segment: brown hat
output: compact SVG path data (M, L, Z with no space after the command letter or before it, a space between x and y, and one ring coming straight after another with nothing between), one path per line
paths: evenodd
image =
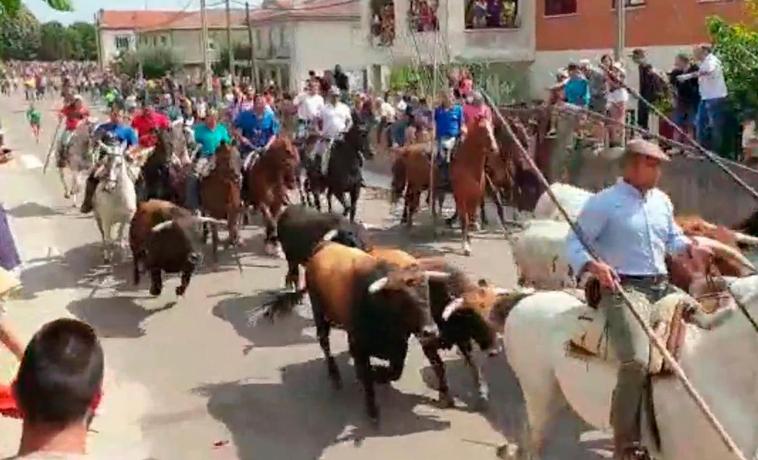
M666 162L670 162L671 160L669 156L661 150L659 146L651 142L641 139L633 139L628 142L626 148L626 154L636 154L651 157Z

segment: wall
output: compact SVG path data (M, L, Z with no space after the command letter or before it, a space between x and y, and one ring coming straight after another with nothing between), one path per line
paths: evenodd
M740 0L706 1L700 0L648 0L645 6L629 8L627 12L627 46L632 47L681 45L707 41L707 35L704 25L707 16L718 15L737 22L745 16L744 2ZM536 44L539 51L555 50L594 49L612 47L615 40L615 10L611 9L611 0L577 0L578 12L573 15L545 17L545 0L538 0L536 27L537 40Z
M293 45L291 63L290 88L301 88L309 70L322 71L328 69L333 69L336 64L340 64L346 71L366 70L371 63L380 62L381 55L369 47L358 21L303 21L293 24Z
M116 37L122 36L126 36L130 37L130 48L134 50L136 37L134 31L130 30L118 30L100 29L100 40L103 64L107 65L118 56L120 51L116 48Z

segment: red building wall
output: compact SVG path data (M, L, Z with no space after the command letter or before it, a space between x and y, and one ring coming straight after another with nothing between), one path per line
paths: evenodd
M739 21L746 17L745 4L743 0L647 0L646 6L630 7L627 11L627 47L664 46L693 44L708 41L708 37L705 22L707 17L717 15L732 21ZM616 22L611 0L577 0L577 14L558 16L545 16L545 0L533 0L537 2L536 35L537 51L549 51L612 48L615 42Z

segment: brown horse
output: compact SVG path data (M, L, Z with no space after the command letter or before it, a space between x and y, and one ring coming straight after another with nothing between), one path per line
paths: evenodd
M297 177L300 161L299 155L292 141L286 137L279 137L266 152L262 154L244 174L246 179L245 196L246 203L262 213L266 229L266 249L276 242L276 222L285 205L289 204L288 191L297 189Z
M460 222L462 233L463 253L469 256L471 252L469 230L470 224L475 220L477 210L480 206L484 197L485 185L485 165L488 153L500 151L495 137L492 122L484 118L469 126L469 132L461 144L450 165L450 175L453 194Z
M392 182L392 200L394 204L404 194L404 208L401 222L406 223L409 228L413 225L413 217L418 210L422 192L427 190L427 200L429 199L430 171L431 166L430 161L428 144L421 143L407 146L396 150L395 155L396 159L392 168L393 177ZM439 170L435 167L433 182L438 181Z
M242 209L240 176L241 170L241 158L237 149L229 145L222 143L215 152L215 168L201 181L200 186L201 209L204 214L215 219L224 220L228 223L229 237L229 244L233 245L239 243L239 230L238 226L239 216ZM214 258L217 258L217 252L219 240L217 226L209 223L211 232ZM207 237L207 226L203 236Z

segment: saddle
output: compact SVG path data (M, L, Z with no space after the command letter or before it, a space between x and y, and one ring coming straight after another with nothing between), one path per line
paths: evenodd
M646 301L643 296L635 293L629 293L635 305L643 318L650 318L649 324L674 358L678 359L685 338L686 330L684 319L687 313L700 307L696 300L684 293L671 293L653 305ZM593 309L585 305L571 310L565 313L576 319L575 327L572 331L567 347L567 353L579 358L596 358L615 363L615 353L613 349L613 345L609 342L606 321L606 312L604 308ZM651 346L650 360L648 364L648 369L651 374L658 374L670 371L665 365L662 355L656 349Z

